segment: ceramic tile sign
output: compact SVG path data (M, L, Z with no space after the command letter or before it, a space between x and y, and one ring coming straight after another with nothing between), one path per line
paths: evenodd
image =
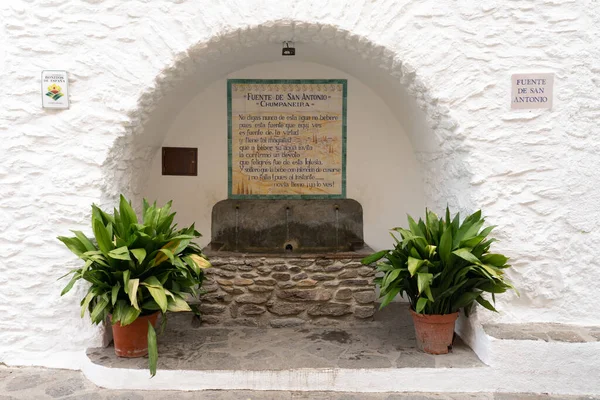
M228 79L228 144L229 158L228 195L232 199L257 198L346 198L346 125L347 80L338 79L316 80L274 80Z
M531 74L512 74L512 86L511 109L523 109L552 108L554 73L533 73Z
M55 70L42 70L41 85L42 104L43 108L48 108L65 109L69 108L68 89L68 80L67 71Z

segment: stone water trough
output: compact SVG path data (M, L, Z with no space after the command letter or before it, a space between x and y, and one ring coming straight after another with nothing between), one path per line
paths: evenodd
M306 323L323 324L337 320L352 322L372 320L375 310L374 268L360 264L360 260L373 251L363 242L362 206L352 199L331 200L224 200L215 205L212 212L211 242L205 250L213 265L207 272L208 278L203 287L207 293L200 298L200 307L203 322L209 324L280 327L301 325Z

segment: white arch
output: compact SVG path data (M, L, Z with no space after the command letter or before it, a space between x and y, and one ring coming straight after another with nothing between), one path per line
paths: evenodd
M135 108L130 110L126 133L116 140L103 166L106 178L103 193L107 201L122 192L136 200L147 177L147 162L161 145L166 131L181 108L212 82L249 65L281 60L281 43L286 40L294 41L297 48L296 60L314 62L333 67L355 76L374 90L390 107L404 117L401 121L423 166L426 202L430 206L444 207L448 203L468 208L471 204L467 189L470 174L463 158L467 151L462 151L462 136L457 133L457 124L450 116L449 110L439 105L436 98L420 80L416 68L402 61L402 55L363 36L349 32L336 26L280 20L229 30L197 44L177 57L156 79L154 85L143 92Z

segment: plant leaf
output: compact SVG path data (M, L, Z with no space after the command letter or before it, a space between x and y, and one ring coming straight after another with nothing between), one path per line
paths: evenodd
M144 310L156 311L160 311L161 309L158 305L155 300L151 299L148 300L142 304L141 308Z
M486 254L481 257L481 262L485 264L489 264L496 267L501 267L507 263L508 259L508 258L500 254Z
M206 269L212 267L211 263L204 257L197 254L192 254L188 257L192 259L199 269Z
M421 313L424 309L428 302L428 299L423 297L420 297L417 302L415 312L417 313Z
M117 248L108 252L108 256L114 259L125 260L131 260L127 246L124 246Z
M481 265L482 264L480 260L467 249L465 248L460 248L452 252L454 254L463 259L477 265Z
M407 215L407 217L409 224L410 231L416 236L418 236L425 237L425 233L414 220L410 215Z
M510 286L510 285L502 283L496 282L488 282L478 285L478 288L486 292L493 293L491 294L498 293L504 293Z
M158 354L157 345L156 333L150 321L148 321L148 335L147 333L148 350L149 366L151 377L153 377L156 375Z
M452 231L451 227L447 227L442 234L440 241L439 250L439 254L442 261L448 266L450 265L451 254L452 246Z
M139 264L142 264L147 254L145 249L141 248L136 248L138 249L132 249L130 250L131 252L137 260Z
M417 281L418 293L420 294L426 290L427 289L428 289L433 279L433 274L429 273L418 273L417 276Z
M81 243L79 239L74 237L72 238L61 236L60 235L57 239L61 241L70 251L79 257L84 253L87 251L86 247Z
M141 312L133 307L125 303L122 310L120 322L122 326L125 326L130 324L136 320L140 314Z
M496 278L497 278L504 273L500 270L499 270L492 266L484 264L480 264L479 267L484 269L491 277Z
M113 287L111 293L111 301L113 306L114 306L117 300L118 294L121 287L120 283L118 281L117 284L114 286Z
M131 270L126 270L122 272L124 273L123 274L124 290L126 294L129 294L129 283Z
M108 297L105 295L101 295L103 296L100 296L98 301L94 307L92 311L90 316L92 321L93 322L97 324L101 322L104 318L103 317L103 312L106 307L109 303Z
M497 311L491 303L490 303L481 296L478 296L476 299L477 302L481 305L487 309L491 311L497 312Z
M81 279L81 274L76 272L70 281L61 292L61 296L62 296L67 293L71 290L74 284L77 280Z
M168 305L167 310L172 312L191 311L191 309L187 303L181 296L176 295L172 297L174 298L169 298L168 301Z
M430 286L427 286L423 291L426 295L429 300L433 303L435 300L432 293L431 288Z
M385 293L387 292L387 288L397 279L401 272L401 270L399 269L393 269L385 275L382 282L381 291Z
M100 219L93 219L92 226L96 240L100 249L104 254L108 254L114 247L111 236L107 227L103 223Z
M156 256L154 260L154 265L157 266L168 259L173 263L174 261L174 256L172 251L167 248L168 244L162 248L158 250L158 254Z
M386 294L382 301L380 305L380 309L381 309L389 304L399 293L401 289L399 287L395 286Z
M496 225L491 225L493 226L489 226L482 230L478 235L478 236L487 237L488 234L495 228L496 228Z
M131 304L136 310L140 311L137 300L137 292L139 284L139 279L137 278L135 279L129 279L128 284L128 293Z
M456 312L457 311L461 308L470 306L481 293L482 292L466 292L461 295L453 304L452 308L452 312Z
M82 303L81 309L81 313L80 314L82 319L84 317L86 309L88 308L89 304L96 295L96 293L93 287L92 287L84 299Z
M435 257L437 247L434 245L427 245L426 248L427 254L427 258L430 259L434 258L434 255Z
M94 246L92 242L80 231L72 231L83 245L86 249L86 251L93 251L97 250L96 246Z
M123 224L124 230L123 234L127 235L127 231L132 224L137 224L138 220L136 215L131 205L125 198L122 194L120 198L119 210L122 224Z
M431 233L431 237L433 242L436 246L439 235L438 237L439 231L439 219L437 215L433 212L428 210L426 212L426 224L428 229Z
M412 278L415 274L422 265L423 265L424 261L413 257L408 257L408 269Z
M164 314L167 310L168 303L166 295L165 290L161 284L155 276L151 276L141 283L146 287L157 304L160 308Z

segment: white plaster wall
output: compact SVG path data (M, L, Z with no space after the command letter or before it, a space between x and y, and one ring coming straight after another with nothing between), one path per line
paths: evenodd
M426 204L441 208L446 205L469 212L481 206L497 228L498 250L513 257L515 268L510 274L522 295L501 297L499 315L487 313L480 318L504 321L551 321L600 325L600 297L594 283L600 279L600 238L599 145L600 75L600 8L595 0L532 0L469 2L442 0L321 1L303 0L223 1L13 0L0 5L0 110L0 362L77 365L74 361L60 361L58 354L100 344L100 333L77 315L82 288L62 299L57 296L64 283L54 280L77 262L54 238L70 229L88 230L89 206L92 201L111 206L119 191L138 197L145 182L141 178L179 108L209 84L243 67L276 59L282 40L295 39L301 59L303 46L317 62L351 73L375 91L394 111L400 108L415 118L404 126L422 166ZM525 71L548 71L556 73L554 107L551 111L510 111L510 74ZM42 69L67 69L71 80L71 110L42 110L38 82Z
M385 102L359 80L341 71L313 63L290 60L255 65L235 72L211 84L183 107L164 137L163 146L198 147L198 177L161 176L162 160L160 149L155 153L143 193L146 198L165 202L172 199L174 208L177 212L176 221L181 225L189 225L194 221L198 230L205 235L201 243L205 246L210 240L211 216L212 206L219 201L227 198L227 116L226 78L268 79L348 79L347 146L347 196L360 202L363 207L366 244L378 249L389 248L391 240L388 230L405 219L407 214L420 215L425 208L422 178L420 168L409 140L400 122L410 119L410 115L394 115ZM390 190L403 196L390 196Z

